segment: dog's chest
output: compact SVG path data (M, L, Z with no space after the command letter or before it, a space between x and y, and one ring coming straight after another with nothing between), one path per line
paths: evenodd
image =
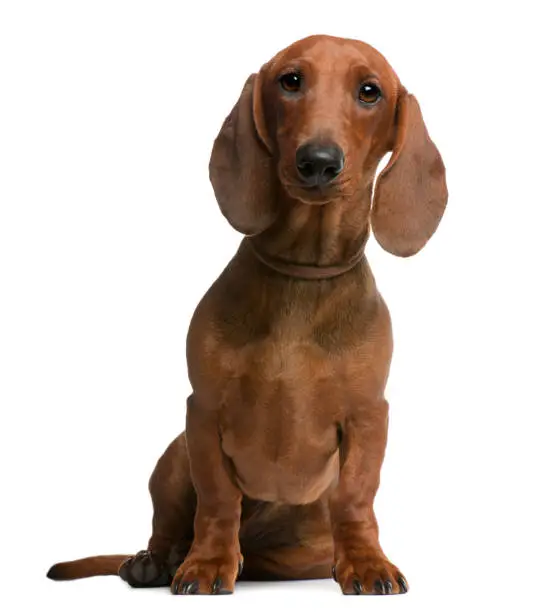
M341 404L332 362L317 345L300 341L284 343L269 339L247 348L244 355L230 356L237 372L223 387L221 428L223 450L232 460L240 487L250 497L272 501L283 501L289 503L306 503L317 499L332 483L338 472L338 435L337 426Z

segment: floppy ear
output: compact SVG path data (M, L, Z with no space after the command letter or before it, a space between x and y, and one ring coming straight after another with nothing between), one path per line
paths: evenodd
M379 244L387 251L396 255L405 257L417 253L426 243L435 231L444 212L447 201L447 192L444 164L436 147L430 138L423 120L419 105L415 97L403 90L397 105L397 127L392 156L376 182L371 217L371 223L374 234Z
M221 211L235 229L247 235L253 235L261 232L270 226L277 216L276 203L276 186L275 169L264 122L261 89L261 77L253 73L247 80L238 101L225 121L214 143L209 166L210 179Z

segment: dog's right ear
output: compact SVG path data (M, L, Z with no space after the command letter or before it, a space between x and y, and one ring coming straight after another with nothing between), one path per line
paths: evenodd
M276 202L276 171L264 122L260 74L252 74L247 80L238 101L225 121L214 143L209 166L210 178L220 209L231 225L238 231L247 235L255 235L268 228L277 217Z

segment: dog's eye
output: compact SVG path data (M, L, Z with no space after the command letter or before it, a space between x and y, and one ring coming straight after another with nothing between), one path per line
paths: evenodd
M369 82L361 84L358 96L361 102L368 105L372 105L379 101L382 96L381 90L376 84Z
M281 86L283 90L289 93L299 92L302 82L302 76L297 72L291 72L287 73L280 77L279 81Z

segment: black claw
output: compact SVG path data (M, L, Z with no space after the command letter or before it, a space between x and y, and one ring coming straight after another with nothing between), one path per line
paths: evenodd
M385 594L385 588L382 580L379 579L375 581L374 585L374 589L377 594Z
M392 581L388 580L387 579L384 583L385 594L392 594L393 588L393 586Z
M171 591L172 589L173 594L182 594L184 588L187 583L184 582L182 577L181 577L177 579L172 583Z
M397 579L397 582L399 586L400 593L403 594L408 592L409 588L406 580L404 576L400 575L399 575Z
M360 595L363 593L363 589L362 585L360 581L356 579L354 579L353 582L353 588L356 594Z
M224 589L223 586L223 582L221 578L217 577L213 584L212 589L212 594L219 595L223 595L232 594L232 590Z
M193 594L197 593L199 586L197 581L192 581L194 582L186 582L181 584L181 587L180 594L186 595Z
M337 582L336 571L336 567L334 564L331 569L332 577L335 582Z

